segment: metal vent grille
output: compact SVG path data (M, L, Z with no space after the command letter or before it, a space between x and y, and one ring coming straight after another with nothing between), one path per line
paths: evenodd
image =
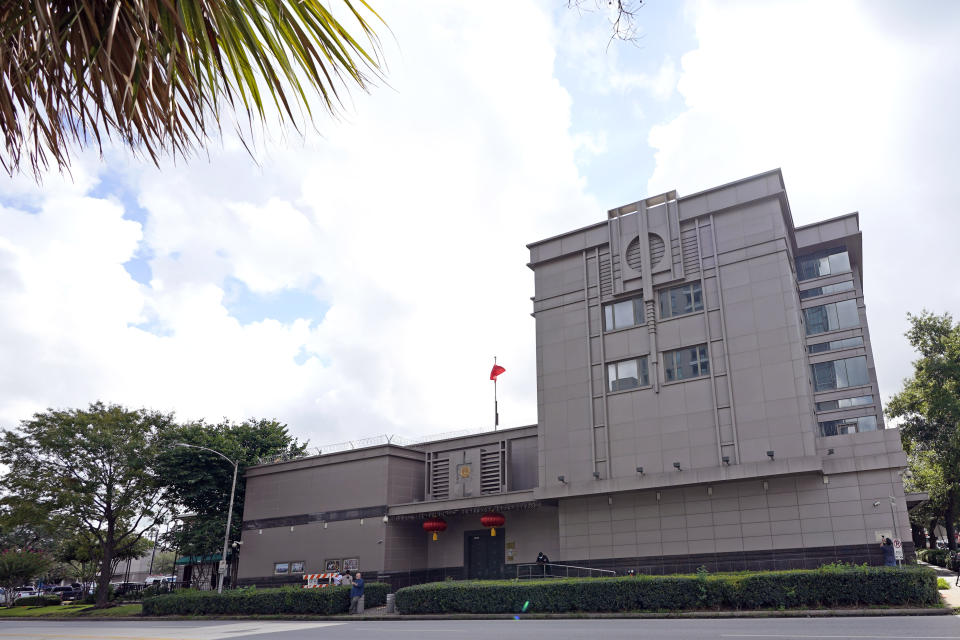
M431 495L434 500L449 499L450 483L450 474L449 476L450 464L449 459L436 459L432 461L430 479Z
M600 294L602 297L611 296L613 293L613 275L609 253L599 255Z
M501 493L503 482L503 476L502 453L500 450L492 451L485 451L481 450L480 459L480 481L482 494Z
M649 236L649 247L651 258L651 266L655 266L660 262L664 255L665 251L665 245L663 240L659 235L651 233Z
M626 256L626 261L629 267L639 273L642 273L642 259L639 238L635 238L628 246L625 256Z
M699 259L696 229L690 229L681 232L681 247L683 270L686 275L699 272Z

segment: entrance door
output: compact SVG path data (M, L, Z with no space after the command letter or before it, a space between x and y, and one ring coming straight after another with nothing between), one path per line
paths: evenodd
M505 541L505 529L497 528L497 536L491 536L489 529L465 532L465 546L464 553L466 578L471 579L498 579L503 577Z

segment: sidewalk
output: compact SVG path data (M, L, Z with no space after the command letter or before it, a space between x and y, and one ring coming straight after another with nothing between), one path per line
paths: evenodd
M936 572L937 576L943 578L949 583L950 587L948 590L941 590L939 591L946 605L956 608L960 606L960 587L956 586L958 574L945 568L923 562L918 560L919 565L928 567Z

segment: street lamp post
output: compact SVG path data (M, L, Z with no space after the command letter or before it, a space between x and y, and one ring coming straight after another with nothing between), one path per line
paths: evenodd
M222 593L226 570L227 565L226 561L228 549L230 529L232 521L232 512L238 468L238 463L219 452L206 447L179 442L173 444L179 446L204 450L215 454L233 464L234 470L228 509L228 517L225 534L219 574L218 579L218 593Z

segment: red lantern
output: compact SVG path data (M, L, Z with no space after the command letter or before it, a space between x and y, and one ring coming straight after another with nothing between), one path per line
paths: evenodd
M431 518L424 521L422 525L423 529L428 532L432 532L432 538L434 541L438 540L437 532L441 532L447 530L447 524L442 518Z
M481 518L481 524L485 527L490 527L491 532L491 536L496 536L496 527L504 526L505 518L502 514L495 512L490 512L485 514Z

